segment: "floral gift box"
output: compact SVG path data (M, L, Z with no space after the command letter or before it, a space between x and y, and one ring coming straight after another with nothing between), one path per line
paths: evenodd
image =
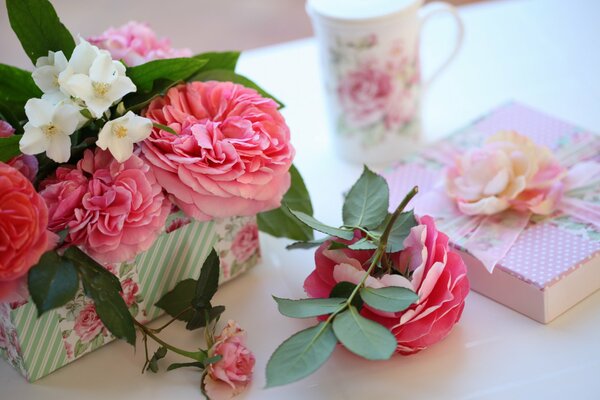
M600 287L600 137L518 103L511 103L500 107L465 129L407 159L386 174L391 188L391 197L398 199L412 184L419 184L415 213L435 215L440 230L446 232L456 248L460 250L468 267L471 288L544 324L549 322L595 291Z
M123 289L122 296L133 317L140 321L151 321L165 312L154 304L181 281L198 277L203 262L213 246L220 255L221 271L219 282L223 283L240 275L259 261L260 255L256 217L235 217L205 222L198 222L179 217L173 217L165 233L158 238L149 250L137 256L134 262L105 265L109 270L119 277ZM38 319L36 307L31 301L0 304L0 354L30 381L34 381L112 341L114 337L104 327L95 310L94 303L80 290L74 298L62 307L49 311Z

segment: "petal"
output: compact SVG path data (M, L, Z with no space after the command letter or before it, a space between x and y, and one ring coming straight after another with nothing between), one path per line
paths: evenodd
M54 66L47 65L34 69L32 73L32 77L37 86L45 93L55 91L59 89L57 78L57 72Z
M109 83L113 82L117 74L113 64L113 61L109 53L102 52L94 61L90 69L89 74L92 81L97 82L102 82Z
M66 69L68 65L68 62L65 55L64 55L63 51L59 51L54 53L54 67L55 65L57 71L62 71Z
M98 48L92 45L86 41L80 38L80 43L76 46L69 61L69 65L73 70L75 74L88 74L91 66L98 54Z
M510 177L509 173L507 169L502 169L489 181L487 183L483 189L483 193L487 196L496 195L500 193L505 190L509 182Z
M110 146L111 146L112 138L112 129L113 121L110 121L105 124L101 130L98 135L98 140L96 141L96 145L102 149L105 150Z
M137 91L136 90L136 86L133 83L130 78L126 77L117 77L112 83L105 97L111 98L111 103L121 99L125 94Z
M54 113L55 106L50 101L42 99L33 98L28 100L25 106L25 111L30 124L31 123L34 126L40 127L48 124L52 122L52 118Z
M24 133L19 143L20 149L22 153L30 155L38 154L46 151L49 144L46 136L40 128L34 126L28 123L24 127Z
M123 162L127 160L132 155L133 151L133 144L127 137L120 139L113 139L110 145L109 149L114 158L119 162Z
M68 94L74 97L82 99L87 102L94 94L92 83L90 77L84 74L74 74L67 79L60 83L61 85L61 89L65 90Z
M135 143L141 141L145 139L150 135L152 131L153 123L150 119L138 116L134 114L130 111L125 115L129 117L129 122L127 126L129 138Z
M59 163L63 163L68 161L71 155L71 142L70 137L66 135L56 134L50 139L48 148L46 154L49 158Z
M65 135L70 135L76 130L80 120L79 117L80 113L78 109L74 106L70 104L62 104L56 108L53 120L55 124Z

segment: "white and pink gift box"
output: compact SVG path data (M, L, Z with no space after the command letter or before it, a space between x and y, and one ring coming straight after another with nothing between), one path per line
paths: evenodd
M569 194L583 210L576 216L559 211L547 217L534 215L496 264L491 273L485 260L487 251L491 254L498 250L492 232L488 235L487 250L477 252L479 258L469 251L469 236L464 233L470 219L446 221L441 217L438 227L448 235L453 245L461 254L467 266L472 289L542 323L548 323L600 288L600 231L598 224L600 209L600 177L595 170L586 187ZM450 161L443 157L457 150L465 151L474 146L479 146L489 136L501 130L513 130L527 136L539 145L547 146L567 168L586 162L596 163L600 161L600 137L596 135L518 103L511 103L500 107L463 130L406 159L385 174L390 185L391 199L397 202L415 185L419 186L420 194L414 199L415 211L419 214L419 202L424 203L429 191L440 190L443 183L443 171ZM502 224L504 216L499 213L495 218ZM589 220L581 216L590 215Z

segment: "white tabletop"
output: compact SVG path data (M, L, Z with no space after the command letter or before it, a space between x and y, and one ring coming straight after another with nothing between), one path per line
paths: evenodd
M254 383L241 399L393 399L397 398L504 399L558 398L589 399L600 397L600 340L600 292L591 296L546 327L473 292L469 295L463 317L447 339L427 350L409 357L396 356L386 362L367 362L339 348L320 371L299 383L264 391L264 368L271 353L288 336L314 322L289 319L278 314L271 294L286 297L302 297L302 282L313 267L312 251L285 251L286 241L262 236L263 261L260 265L219 291L216 301L227 306L226 318L236 319L248 332L249 344L257 358ZM430 90L423 113L428 138L438 138L455 130L508 99L518 100L595 131L600 131L600 54L598 50L600 1L533 0L529 1L496 1L461 8L466 28L465 46L455 61ZM329 223L339 223L343 191L358 177L361 167L340 162L333 154L328 135L315 42L310 39L247 52L241 59L239 71L255 80L287 103L284 113L291 128L297 152L296 164L304 175L312 195L317 217ZM30 385L5 363L0 361L0 399L125 399L200 398L198 372L182 370L140 375L144 354L123 343L113 343ZM425 69L442 56L452 42L451 22L441 17L431 22L423 41ZM199 334L186 332L181 325L165 331L173 341L191 349L201 340Z

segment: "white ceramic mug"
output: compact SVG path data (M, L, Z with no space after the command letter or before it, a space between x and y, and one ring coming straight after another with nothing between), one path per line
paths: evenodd
M462 43L463 24L454 7L441 1L423 6L424 0L308 0L307 7L319 45L332 132L335 139L333 145L342 157L350 161L373 164L384 164L397 160L407 153L416 150L421 142L420 103L425 89L453 59ZM427 19L437 13L448 13L455 18L458 29L456 44L447 60L426 80L421 79L419 60L420 35L421 29Z

